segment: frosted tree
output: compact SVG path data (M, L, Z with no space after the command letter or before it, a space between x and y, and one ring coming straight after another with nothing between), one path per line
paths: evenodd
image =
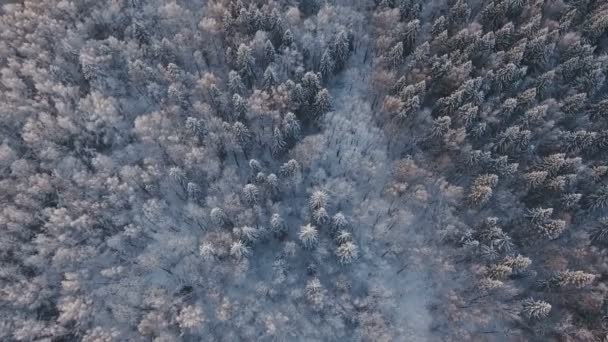
M334 61L332 56L329 50L327 48L323 53L320 63L319 70L324 79L328 79L329 76L333 74L334 68Z
M267 176L266 181L273 195L279 192L279 180L277 176L273 173L272 173Z
M273 134L271 148L273 155L278 155L284 150L286 146L286 142L283 135L282 131L277 127L275 127L273 131Z
M233 111L232 116L233 120L238 120L243 119L246 115L247 111L247 107L246 102L240 95L236 94L234 94L232 98Z
M350 43L348 35L346 31L342 30L335 36L333 44L333 55L335 59L335 64L336 70L341 70L344 66L349 56L350 52Z
M243 189L243 194L245 201L251 205L253 205L257 203L259 199L259 189L253 184L247 184Z
M213 260L217 254L216 250L213 245L209 242L203 242L199 247L199 254L206 260Z
M342 244L346 242L352 241L352 234L349 232L345 230L341 230L339 231L338 231L335 237L336 241L338 244Z
M525 270L530 266L532 262L530 258L524 257L520 255L515 255L517 256L508 256L503 259L502 264L510 268L514 272L521 272Z
M281 234L285 232L287 228L285 221L278 213L274 213L271 217L270 222L270 226L272 231L276 234Z
M318 231L316 227L310 224L306 224L308 225L301 226L298 236L301 242L304 247L310 249L314 247L318 242Z
M232 70L229 73L228 83L228 87L232 93L238 94L242 94L245 90L245 86L240 76L236 71Z
M251 49L247 46L245 44L241 44L238 49L236 59L236 65L241 76L250 81L255 78L254 70L255 66L255 60L251 53Z
M468 197L471 203L477 205L482 205L488 202L491 197L493 193L493 187L497 184L498 180L498 176L491 174L486 174L478 177L474 180Z
M342 264L350 264L353 260L357 258L358 254L358 247L351 241L346 241L338 246L336 253L339 259Z
M556 273L548 279L540 281L540 284L543 288L550 289L569 288L567 287L580 289L592 284L597 277L596 275L582 271L571 271L567 270Z
M261 238L260 229L249 226L244 226L240 228L238 228L238 231L237 235L239 235L243 241L251 245L258 241Z
M282 37L282 46L287 47L291 47L294 42L294 38L292 33L290 29L286 29Z
M312 193L309 200L309 204L312 211L317 210L323 208L327 205L328 201L328 195L322 190L317 190Z
M332 109L330 97L329 93L327 89L322 89L322 90L318 92L315 98L314 107L314 109L315 115L319 116L324 114L328 112Z
M340 212L338 212L332 217L331 224L333 230L336 231L342 230L346 228L348 224L348 222L344 214Z
M251 137L251 134L248 128L244 124L240 122L237 122L232 125L232 132L237 142L241 147L245 148Z
M238 260L250 256L251 252L250 248L243 242L243 241L240 240L232 242L232 243L230 247L230 255L236 259Z
M599 221L599 222L592 230L590 236L593 242L594 241L603 243L608 242L608 218L606 217L602 217Z
M210 213L210 217L213 223L217 225L223 225L227 223L227 217L224 211L220 208L215 208L211 209Z
M255 173L262 171L262 166L260 162L258 160L254 159L250 159L249 164L249 166L254 174Z
M309 280L306 286L305 290L306 298L311 305L317 310L320 310L323 306L324 301L325 297L325 291L318 278L314 278Z
M329 216L325 208L321 207L322 208L316 209L313 213L313 220L319 225L323 225L329 222Z
M448 116L444 116L438 118L434 120L431 132L432 137L442 137L446 135L450 129L451 123L451 118Z
M599 209L603 208L608 207L608 186L600 186L595 192L589 195L588 199L589 207L592 209Z
M409 118L420 108L420 99L418 95L416 95L411 98L406 99L401 105L401 108L397 111L396 116L397 120L402 123L406 123Z
M301 129L300 123L294 113L289 112L284 115L282 124L284 135L288 138L294 139L298 139L300 135Z
M398 42L388 53L387 57L389 61L394 68L399 66L402 63L404 54L404 47L402 42Z
M550 218L553 213L553 208L547 208L537 207L539 208L534 208L528 211L527 215L526 216L532 223L536 224L541 223L546 221Z
M276 74L274 70L271 66L270 66L266 68L266 69L263 76L263 85L264 89L269 90L271 90L278 82Z
M270 40L266 40L264 47L264 55L266 62L267 63L271 63L275 61L275 56L276 52L274 46Z
M522 302L522 315L528 319L537 320L543 319L547 317L551 311L552 307L549 303L539 300L534 300L533 298L529 298Z
M178 316L176 318L177 323L181 329L194 329L199 328L202 324L204 320L203 312L202 312L201 308L197 306L190 305L181 309Z
M537 226L541 234L545 236L550 239L557 239L563 232L566 228L566 222L563 220L556 219L552 219L542 223Z
M304 99L310 103L314 103L315 100L318 93L321 89L321 84L319 78L317 74L313 72L306 72L302 78L302 83L303 95Z
M523 175L525 181L527 185L528 186L534 188L541 186L547 178L548 174L548 172L544 171L533 171Z

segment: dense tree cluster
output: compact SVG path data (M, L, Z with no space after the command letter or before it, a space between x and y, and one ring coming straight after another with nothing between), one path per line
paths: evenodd
M603 281L606 253L605 245L606 185L605 122L601 119L606 109L606 50L608 7L601 1L514 1L496 0L481 2L455 0L440 4L417 1L380 1L374 10L375 50L374 74L380 90L376 95L383 111L375 120L391 138L391 156L407 154L418 164L432 172L433 178L443 177L452 186L462 188L462 201L448 210L433 229L461 256L451 261L454 270L476 286L463 287L459 282L442 290L437 300L435 313L439 316L448 301L458 313L445 313L446 319L435 318L434 328L454 340L517 340L602 341L606 339L606 285Z
M367 0L363 2L306 0L26 0L3 5L0 18L0 341L608 341L608 262L608 81L608 5L598 0L440 0Z

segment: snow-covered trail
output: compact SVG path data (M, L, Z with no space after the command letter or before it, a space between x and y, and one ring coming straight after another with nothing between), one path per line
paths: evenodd
M350 207L345 207L353 217L356 228L354 233L362 251L360 259L352 265L350 272L353 279L367 282L367 287L379 290L392 298L383 304L382 311L400 332L399 341L431 341L429 329L432 320L426 305L433 296L428 269L407 265L411 259L410 251L421 249L428 240L419 229L428 221L423 210L415 207L409 208L403 204L393 204L384 191L392 180L393 161L387 153L388 139L383 130L375 125L370 77L372 73L371 52L366 55L367 46L362 44L350 59L346 69L327 85L332 95L333 111L329 113L324 123L324 133L329 145L325 157L325 165L331 168L331 175L343 175L353 183L346 202L350 202ZM329 184L331 193L338 196L341 188L336 184ZM332 151L337 148L343 157L337 164ZM395 208L395 215L388 213L389 208Z

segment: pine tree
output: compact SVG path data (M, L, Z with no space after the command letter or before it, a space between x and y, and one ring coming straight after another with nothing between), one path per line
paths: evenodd
M212 244L208 242L203 242L199 247L199 253L204 259L208 261L214 259L217 253L215 249Z
M236 140L241 147L245 147L249 141L251 137L251 134L249 130L243 123L239 122L235 122L232 127L232 131L236 139Z
M255 159L251 159L249 162L249 165L251 169L254 173L260 172L262 170L262 166L259 161Z
M591 240L595 242L605 243L608 242L608 218L606 217L602 217L599 221L599 222L593 229L590 234Z
M283 132L285 137L293 139L298 139L300 135L300 130L301 130L299 121L294 113L289 112L284 116L282 125L283 127Z
M545 171L533 171L527 173L523 175L523 177L528 187L535 188L541 186L547 178L549 172Z
M319 116L323 115L328 112L331 111L332 107L331 106L330 97L329 93L327 89L323 89L317 93L315 100L314 105L315 116Z
M251 250L243 241L239 240L233 242L230 247L230 255L237 259L237 260L248 257L251 253Z
M343 30L338 33L334 39L333 46L333 54L335 61L335 70L342 70L349 56L350 52L348 34Z
M387 57L393 68L397 67L402 63L404 55L404 47L402 42L399 42L390 50Z
M247 106L246 102L240 95L236 94L234 94L232 98L233 110L234 110L233 117L236 121L245 117L247 112Z
M338 231L346 228L348 224L348 222L345 216L341 212L337 212L332 218L331 224L334 231Z
M334 69L334 63L333 58L329 50L327 49L326 49L323 54L321 58L319 69L320 72L323 78L326 79L333 73Z
M241 94L245 91L245 87L240 76L236 71L232 70L229 73L229 75L228 86L231 92L237 94Z
M306 286L305 291L306 297L308 301L313 307L314 309L319 310L322 308L325 299L324 290L321 284L319 279L315 277L308 282Z
M217 225L224 225L227 221L227 217L224 211L220 208L215 207L217 208L213 208L210 212L210 217L213 223Z
M553 208L546 208L539 207L528 210L528 212L526 216L530 221L530 222L534 224L538 224L542 223L546 221L550 218L553 213Z
M431 30L431 34L434 38L438 36L447 29L447 21L445 17L441 16L436 19L432 25Z
M285 232L286 230L286 224L284 220L278 213L274 213L271 218L270 222L270 226L272 230L275 234L281 234Z
M189 305L181 309L178 316L176 318L177 323L181 329L194 329L199 327L203 324L204 318L202 309L196 306Z
M318 229L310 224L306 224L308 225L301 226L300 231L298 235L299 238L305 248L310 249L314 247L318 242Z
M276 54L275 49L271 41L270 40L266 40L264 47L264 56L267 64L271 63L275 61L275 56Z
M280 169L281 175L288 178L294 178L297 174L298 171L300 167L297 161L293 159L292 159L282 165Z
M329 216L325 208L321 207L313 212L313 219L317 224L322 225L326 224L329 220Z
M419 110L420 106L420 99L418 95L413 96L413 97L406 100L401 107L400 111L396 114L396 118L399 122L404 123L410 118Z
M352 234L349 232L345 230L341 230L339 231L338 231L336 236L335 239L338 244L342 244L347 242L352 241Z
M541 301L534 300L533 298L529 298L522 302L522 313L526 318L534 320L539 320L547 317L551 310L552 306L548 303Z
M287 29L284 33L282 37L282 46L285 47L291 47L294 42L293 34L292 34L291 30Z
M485 174L487 175L482 175L476 178L474 181L469 194L469 200L472 204L477 205L482 205L488 202L491 197L493 193L492 189L496 184L498 180L498 176L491 174Z
M275 127L273 131L273 135L271 149L273 155L278 155L285 149L286 143L283 134L279 128Z
M254 71L255 65L255 60L251 53L251 49L247 46L245 44L241 44L238 49L236 59L236 64L240 74L242 76L247 80L252 81L255 77Z
M309 199L309 203L311 210L318 210L318 209L326 207L326 206L328 202L328 197L326 193L324 191L320 190L315 190Z
M267 67L264 73L263 80L263 85L264 89L269 90L276 85L277 85L277 77L274 70L270 65L269 67Z
M311 72L307 72L302 78L303 97L307 102L312 103L314 102L318 93L321 89L321 84L318 77L315 73Z
M341 244L337 249L336 254L342 264L349 264L355 259L358 257L358 247L352 242L348 241Z
M608 186L604 185L605 186L600 186L596 191L588 196L588 200L589 206L592 209L599 209L608 207Z
M451 124L451 118L448 116L443 116L434 120L431 132L432 137L441 137L445 136L448 132L450 128Z
M542 234L548 238L552 240L557 239L562 233L566 227L566 222L562 220L553 219L542 223L537 226Z
M247 184L243 189L243 194L246 201L251 205L253 205L257 203L259 199L259 191L257 187L255 185L251 184Z
M239 229L238 235L242 238L241 239L250 245L255 243L259 240L261 236L260 229L249 226L244 226Z

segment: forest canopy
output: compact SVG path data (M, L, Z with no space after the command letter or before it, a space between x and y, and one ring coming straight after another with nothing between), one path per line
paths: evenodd
M0 341L122 341L374 341L511 341L608 342L608 4L600 0L362 0L4 0L0 14Z

